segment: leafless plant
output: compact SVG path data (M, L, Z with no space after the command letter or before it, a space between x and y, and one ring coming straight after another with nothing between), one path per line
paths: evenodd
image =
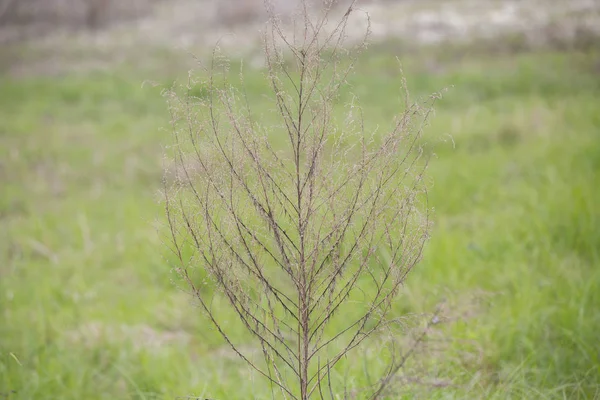
M348 102L343 117L335 105L369 33L358 45L345 43L347 25L355 3L350 4L336 23L331 23L331 4L315 19L305 2L292 26L284 26L272 13L263 45L273 110L260 116L252 109L253 99L246 91L242 72L239 83L233 84L228 64L214 52L211 65L205 68L200 79L190 78L182 93L176 89L167 91L174 138L173 155L179 171L171 182L165 181L165 200L171 247L180 264L177 270L203 310L233 351L270 382L272 391L285 399L335 398L339 385L333 375L352 350L373 340L386 341L384 330L399 322L393 305L409 272L420 260L429 225L424 178L426 164L419 146L419 138L436 96L422 106L411 102L405 86L404 109L385 133L367 129L355 100ZM364 398L382 399L386 389L406 361L406 357L389 357L389 364ZM238 323L261 345L259 352L248 352L237 341ZM205 271L203 280L195 270Z

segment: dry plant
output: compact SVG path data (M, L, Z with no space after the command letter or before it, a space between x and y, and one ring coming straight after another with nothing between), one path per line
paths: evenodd
M360 107L352 99L342 112L335 107L369 32L359 44L345 44L347 23L354 11L353 3L341 12L337 23L329 21L335 11L328 4L315 19L304 1L293 23L284 26L272 12L263 41L272 110L259 116L253 108L254 100L245 90L244 74L234 85L230 66L215 50L211 64L203 69L199 78L190 78L182 90L167 90L174 142L171 151L178 168L175 180L165 181L165 200L171 248L180 264L176 269L206 315L233 351L269 382L274 397L289 399L360 397L382 399L412 350L399 357L388 352L379 378L354 393L340 378L339 369L353 367L347 355L360 346L395 342L396 336L387 334L400 323L394 303L409 272L420 260L429 225L424 176L426 165L418 141L436 96L421 105L411 102L406 88L402 111L384 133L366 128ZM256 340L258 351L251 352L239 337ZM241 325L248 334L239 334Z

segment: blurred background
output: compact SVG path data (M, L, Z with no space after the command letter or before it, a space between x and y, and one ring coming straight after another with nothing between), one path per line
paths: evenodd
M207 61L217 40L234 61L244 59L247 88L257 94L268 93L259 41L265 17L262 0L0 0L0 399L145 399L195 396L222 399L270 398L268 384L253 376L206 321L190 298L173 283L172 262L160 223L164 218L159 194L164 169L172 168L162 155L170 142L168 110L160 88L185 79L196 58ZM371 45L360 57L344 101L358 94L369 127L386 127L400 110L402 79L398 58L415 99L447 88L423 136L423 146L433 156L429 167L434 225L424 259L409 278L398 307L407 314L430 312L444 300L450 315L439 331L445 342L424 370L407 371L405 398L481 398L600 399L600 26L600 3L596 0L361 0L347 30L351 42L365 33L367 12L371 21ZM294 0L274 0L274 8L285 18L297 7ZM377 362L358 352L357 359Z

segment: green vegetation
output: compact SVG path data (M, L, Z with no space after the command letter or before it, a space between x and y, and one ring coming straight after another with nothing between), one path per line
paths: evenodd
M19 399L144 399L195 396L222 399L270 398L268 386L228 349L188 296L172 284L168 250L152 221L163 218L158 192L161 186L163 145L170 145L166 105L157 88L141 85L141 80L158 77L124 69L51 78L0 79L0 398ZM448 347L435 358L439 378L450 384L432 388L425 398L600 398L600 156L600 80L597 51L572 53L481 54L459 59L437 54L414 54L402 59L411 94L418 97L453 85L436 107L437 111L424 135L426 150L436 153L430 164L430 198L435 224L425 257L409 279L399 308L408 313L430 311L444 298L458 319L442 327ZM369 126L385 128L401 104L401 80L392 44L370 49L357 68L350 91L359 96ZM258 100L265 89L262 72L247 70L247 88ZM165 84L172 76L159 76Z

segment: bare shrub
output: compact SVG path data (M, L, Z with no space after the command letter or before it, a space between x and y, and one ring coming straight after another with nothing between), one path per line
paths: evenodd
M166 92L172 118L173 156L178 172L165 181L165 201L171 248L179 263L177 271L207 316L234 352L270 382L278 397L295 399L352 397L382 398L412 351L400 354L394 344L403 319L393 305L409 272L420 260L429 225L424 176L426 166L418 141L436 96L432 96L423 106L411 101L405 86L404 110L384 133L366 128L356 98L349 101L342 114L334 105L342 100L341 93L365 42L349 46L343 40L353 2L336 24L330 22L330 5L315 19L304 2L292 28L287 34L273 14L263 40L272 110L261 114L252 108L255 99L245 91L244 73L237 84L229 63L215 51L212 62L183 86ZM375 357L385 365L373 365L376 381L351 384L340 378L340 370L354 368L347 355L362 344L388 350ZM259 351L250 351L239 332L244 330L256 341Z

